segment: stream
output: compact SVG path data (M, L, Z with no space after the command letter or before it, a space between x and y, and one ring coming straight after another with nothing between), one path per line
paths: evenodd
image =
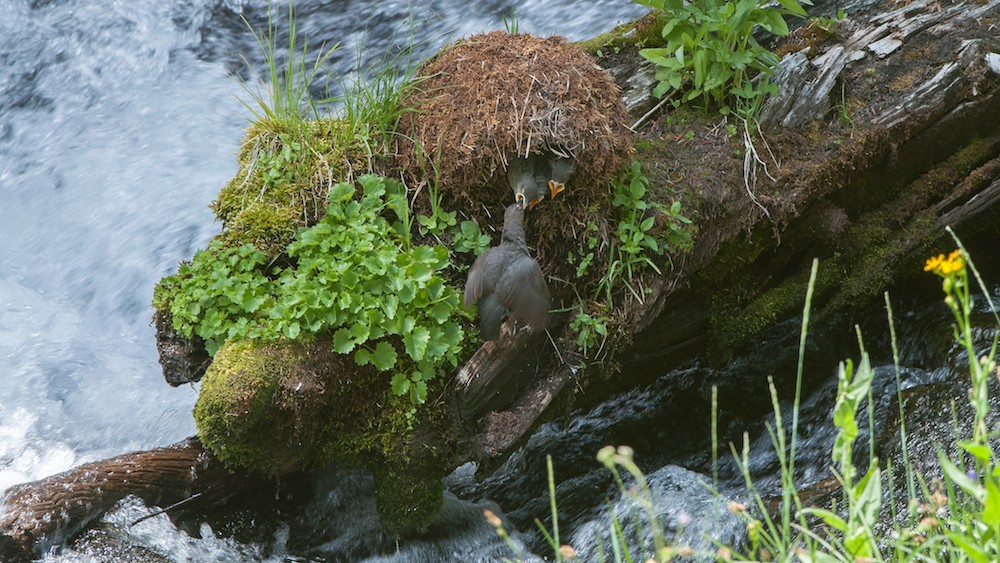
M220 230L207 206L236 170L235 155L251 116L236 74L249 76L264 71L260 48L243 18L256 28L267 26L267 0L90 1L74 0L0 0L0 163L0 368L0 490L90 461L176 442L196 432L191 414L198 386L169 387L162 379L150 323L152 288ZM784 409L791 409L800 322L795 319L765 332L753 346L722 366L697 357L636 387L542 425L524 446L491 475L478 481L471 463L447 477L444 507L429 531L399 538L382 528L377 518L370 475L332 469L317 472L309 499L296 517L261 517L262 536L238 542L204 523L195 530L180 530L163 515L132 524L151 510L138 502L125 502L104 518L100 534L44 558L51 562L118 561L496 561L505 556L537 561L553 555L533 521L550 526L545 456L553 456L562 542L572 544L584 560L595 560L609 548L609 504L624 507L610 474L594 458L601 446L628 444L650 480L669 538L709 551L715 548L701 536L709 528L721 542L742 542L743 524L725 511L725 500L746 494L727 444L749 433L752 470L764 495L778 494L777 465L764 424L770 411L766 377L774 375ZM480 31L502 29L516 4L508 1L328 2L296 1L298 27L312 51L339 43L328 62L337 74L347 77L412 43L412 60L424 59L449 40ZM851 322L819 327L807 345L806 380L812 390L802 401L799 450L803 485L827 480L836 362L859 354ZM901 305L896 321L902 347L900 385L906 390L953 379L960 353L951 346L948 314L932 292ZM645 8L625 0L516 2L518 30L583 40L644 12ZM876 403L891 411L897 387L883 313L875 306L861 324L877 365ZM719 383L719 462L713 465L711 448L711 383ZM511 537L508 545L482 517L485 508L499 515ZM337 88L337 78L323 75L317 84ZM888 432L884 416L876 419L876 436ZM719 497L708 490L715 472Z

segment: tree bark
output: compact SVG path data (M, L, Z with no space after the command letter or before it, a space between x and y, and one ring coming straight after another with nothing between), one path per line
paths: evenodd
M81 465L71 470L33 482L16 485L7 490L0 500L0 558L4 561L25 561L41 556L49 546L64 542L97 520L120 500L129 495L136 495L149 505L167 506L195 497L195 502L208 503L218 502L238 492L245 483L245 476L228 471L194 437L170 446L134 453Z

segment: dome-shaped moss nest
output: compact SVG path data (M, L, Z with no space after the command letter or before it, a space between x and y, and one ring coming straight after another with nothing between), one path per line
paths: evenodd
M606 199L609 180L624 167L631 150L631 134L627 124L628 116L616 84L581 48L559 36L545 38L499 31L468 37L447 48L425 63L416 73L415 85L401 101L405 110L399 124L398 164L414 178L434 179L446 203L466 210L472 216L479 216L484 206L496 212L514 201L505 179L509 158L552 152L576 158L576 169L564 195L558 197L571 200L574 209L585 209L591 201Z

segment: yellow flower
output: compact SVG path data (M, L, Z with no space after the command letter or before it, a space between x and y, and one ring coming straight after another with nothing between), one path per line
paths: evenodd
M924 271L931 271L943 277L947 277L964 269L964 259L960 250L957 249L950 253L947 257L943 254L927 259L925 264Z
M927 259L925 266L924 271L933 271L937 269L944 260L944 254L939 254L938 256Z
M494 513L488 509L484 509L483 513L488 523L493 526L497 528L501 528L503 524L501 519Z

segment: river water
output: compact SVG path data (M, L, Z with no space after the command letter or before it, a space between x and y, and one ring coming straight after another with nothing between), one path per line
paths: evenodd
M150 301L154 284L220 230L207 206L236 170L235 154L248 122L248 111L236 97L244 92L230 74L243 70L243 56L259 70L262 57L240 14L257 27L267 22L266 0L0 0L0 221L0 476L0 488L54 474L86 461L175 442L195 432L191 411L197 392L194 387L169 388L162 380L155 350ZM341 43L331 62L340 73L356 68L358 45L364 43L366 56L379 55L411 35L420 42L415 56L424 57L451 38L504 27L503 18L515 8L520 31L585 39L643 11L642 7L624 0L576 2L547 0L466 2L458 0L419 2L341 0L336 2L296 1L300 29L312 45ZM158 548L180 562L210 560L211 549L222 550L217 560L255 560L213 545L195 545L163 529Z

